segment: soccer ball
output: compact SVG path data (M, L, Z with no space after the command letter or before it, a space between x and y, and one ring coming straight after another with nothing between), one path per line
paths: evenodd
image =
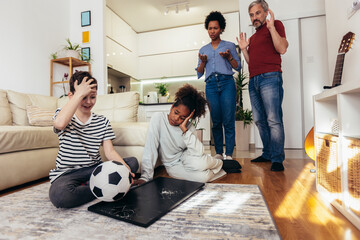
M116 161L108 161L101 164L95 168L91 175L90 180L90 188L95 197L103 201L110 202L118 200L125 196L131 186L131 182L132 178L128 168L121 163Z

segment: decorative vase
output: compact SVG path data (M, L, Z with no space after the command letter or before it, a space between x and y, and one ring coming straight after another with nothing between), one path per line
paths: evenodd
M244 127L244 121L235 121L235 129L236 133L235 138L236 150L239 151L245 151L249 150L250 134L250 126L249 124Z
M77 59L81 59L80 56L79 52L74 50L65 50L65 49L59 52L59 58L72 57Z
M159 103L167 103L168 101L168 95L164 96L159 96Z

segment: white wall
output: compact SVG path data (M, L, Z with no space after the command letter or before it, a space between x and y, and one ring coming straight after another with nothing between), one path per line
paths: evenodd
M360 34L360 11L357 11L349 20L347 17L347 13L348 9L352 6L352 0L344 0L340 1L336 0L325 0L326 13L327 37L328 51L329 73L330 78L327 85L331 85L334 73L335 64L337 55L341 40L346 33L350 31L356 34L355 37L355 41L350 50L345 56L342 80L343 84L347 83L356 82L360 82L360 70L359 66L360 60L360 48L359 44Z
M303 101L304 137L309 132L314 125L313 114L313 96L323 91L323 86L326 85L329 79L328 70L328 61L326 31L326 16L321 16L317 17L300 19L301 29L301 46L306 46L301 49L302 63L302 77Z
M0 25L1 33L0 44L1 48L0 61L0 88L12 90L27 93L32 93L50 95L50 54L56 51L59 47L65 43L65 38L69 36L70 32L69 26L70 24L70 0L59 1L55 0L0 0Z
M267 0L269 7L274 13L276 19L295 19L313 16L325 14L324 3L325 0L300 0L302 1L296 0ZM250 30L246 27L252 25L248 13L248 5L254 0L239 0L240 21L241 25L241 31L246 31ZM251 30L247 33L251 34Z
M91 47L91 55L94 60L92 63L92 73L99 81L99 94L104 93L104 82L100 80L106 81L104 51L104 12L105 0L79 0L75 1L65 0L60 1L54 0L0 0L0 25L1 33L0 44L2 47L2 51L0 55L0 71L2 75L0 79L1 89L10 89L16 91L27 93L33 93L46 95L50 95L50 54L59 50L66 44L65 39L70 38L71 42L82 43L82 31L86 30L90 30L90 44L82 45ZM81 26L81 11L91 10L91 26L83 28ZM61 73L67 69L62 68Z
M92 74L98 81L98 94L105 94L107 90L106 86L107 80L107 73L105 55L105 0L78 0L74 1L71 1L69 8L70 12L70 39L74 42L80 43L81 47L90 47L91 53L91 57L94 61L91 61L91 70ZM86 27L81 27L81 12L91 10L91 25ZM82 45L82 31L90 31L90 42Z

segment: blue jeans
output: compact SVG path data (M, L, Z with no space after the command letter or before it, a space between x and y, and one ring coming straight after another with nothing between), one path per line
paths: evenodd
M263 145L263 150L262 157L270 160L273 162L283 162L285 157L284 150L284 142L285 138L283 122L282 103L283 99L282 74L281 72L270 72L258 75L251 78L249 84L249 91L253 114L253 118L255 123L258 128Z
M232 156L234 148L235 142L235 119L236 97L236 88L234 79L232 75L212 74L206 81L206 96L210 106L210 111L212 122L212 132L214 140L215 146L215 150L217 154L223 154L223 128L224 126L225 138L225 146L226 144L225 155Z
M88 182L90 178L93 171L100 163L99 163L92 166L71 170L62 174L51 184L49 192L49 197L54 206L58 208L69 208L76 207L89 202L95 199L95 197L91 191ZM130 168L133 173L137 172L139 165L137 159L134 157L122 158L127 164Z

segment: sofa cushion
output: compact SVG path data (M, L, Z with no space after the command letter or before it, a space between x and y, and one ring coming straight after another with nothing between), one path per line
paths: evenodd
M6 91L2 90L0 90L0 125L12 125L12 115L10 110L10 106L8 100Z
M28 119L30 125L33 126L53 126L53 121L54 111L50 110L43 109L39 107L30 105L29 105L26 107Z
M26 111L26 106L29 105L37 106L44 109L51 110L55 113L57 105L57 98L49 96L40 95L34 94L29 94L21 93L9 90L8 89L7 93L10 106L12 114L13 124L16 125L28 126L29 124Z
M68 101L69 101L69 97L67 96L63 97L62 97L57 100L57 108L63 108Z
M134 91L130 92L117 93L113 94L99 95L97 98L97 102L94 107L93 110L94 113L106 116L111 122L137 122L137 116L139 101L139 93Z
M43 109L52 110L55 114L55 112L57 108L57 102L58 98L57 97L49 96L34 94L27 94L30 100L31 104L31 105L39 107Z
M113 141L113 145L116 146L145 146L146 138L147 131L149 123L147 122L111 122L111 125L116 137Z
M13 124L16 125L25 125L23 126L29 125L28 122L26 112L26 106L31 104L30 100L27 95L23 93L19 93L14 91L9 90L7 91L8 99L9 101L12 114Z
M139 93L134 91L130 92L117 93L113 94L99 95L97 97L97 101L95 105L91 111L97 114L103 115L112 122L137 122L137 116L139 101ZM62 97L57 100L57 107L61 108L69 101L69 97Z
M53 131L53 127L46 127L24 126L0 126L0 153L5 153L26 150L38 149L45 148L54 147L58 147L59 143L58 141L58 137Z

